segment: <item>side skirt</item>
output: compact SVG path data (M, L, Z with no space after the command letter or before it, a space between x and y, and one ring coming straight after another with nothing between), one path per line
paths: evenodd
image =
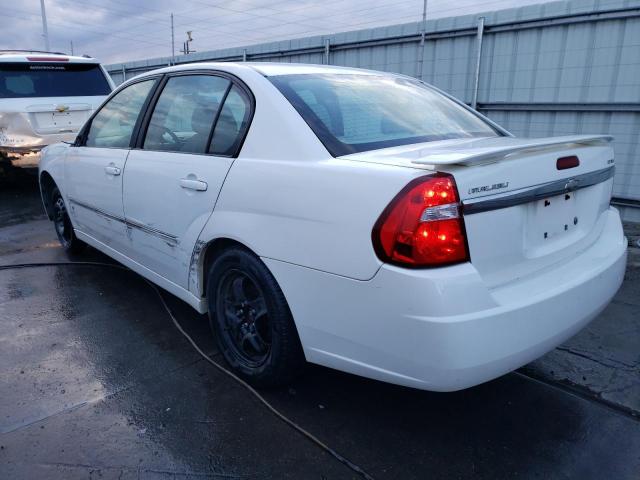
M74 228L77 237L81 240L94 247L148 280L171 293L187 303L200 313L204 315L208 310L207 302L203 299L196 296L189 291L172 282L101 242L93 237L79 230Z

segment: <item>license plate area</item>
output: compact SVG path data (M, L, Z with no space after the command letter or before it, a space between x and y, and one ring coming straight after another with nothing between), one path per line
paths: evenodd
M72 112L67 111L63 112L52 112L52 124L59 127L72 126L77 124L80 120L81 115L78 115L82 112Z
M37 112L32 114L35 121L35 126L37 130L45 130L47 131L42 133L55 133L61 129L76 129L83 124L88 115L86 111L78 111L52 112Z
M525 233L525 250L528 256L540 256L560 248L573 241L573 237L579 235L580 223L578 203L580 192L572 192L558 195L533 202L527 205L528 211Z

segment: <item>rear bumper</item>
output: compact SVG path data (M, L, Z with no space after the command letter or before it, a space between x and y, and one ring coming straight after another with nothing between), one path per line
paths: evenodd
M5 162L9 163L11 167L26 169L37 169L39 164L41 151L46 147L53 144L61 142L73 142L78 133L67 133L65 134L57 134L28 137L20 146L4 145L0 145L0 161L4 160Z
M33 145L35 146L18 147L4 146L0 146L0 152L4 153L8 155L22 155L32 153L37 153L48 145Z
M42 149L50 145L61 142L74 142L77 136L77 132L69 132L71 133L39 135L34 134L26 135L20 135L20 144L0 144L0 152L10 157L39 153Z
M423 389L441 391L459 390L490 380L515 369L537 358L571 337L601 312L615 294L623 280L626 264L626 244L617 210L608 209L604 230L596 242L570 259L536 274L492 290L487 289L474 267L470 264L431 270L408 270L384 265L371 281L356 281L272 260L265 259L281 286L293 312L306 355L309 361L371 378Z

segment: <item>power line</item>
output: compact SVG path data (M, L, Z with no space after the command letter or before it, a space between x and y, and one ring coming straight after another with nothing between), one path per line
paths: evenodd
M315 34L335 32L335 28L323 27L316 25L303 24L297 20L282 22L272 25L263 27L258 33L254 27L250 33L259 35L250 37L239 35L235 32L230 32L222 31L221 29L237 23L246 23L247 19L241 19L236 21L223 23L217 22L219 26L207 28L197 28L198 33L205 32L211 32L218 35L230 36L238 38L247 43L266 41L270 40L275 41L285 38L290 38L294 35L300 35L312 32L288 33L274 36L274 35L265 31L288 25L298 25L313 29ZM324 19L331 17L352 13L373 11L382 8L391 8L397 11L396 4L416 3L416 0L407 0L398 2L392 6L386 5L373 7L359 8L323 15ZM247 14L253 17L261 19L270 18L275 14L261 15L247 12L209 4L200 0L192 0L204 5L209 5L233 12L233 14ZM360 25L368 25L373 23L388 22L389 18L385 16L384 18L370 20L365 22L349 23L345 23L339 22L346 28L353 28ZM236 41L217 43L218 48L224 48L234 46L240 46ZM181 24L181 26L195 29L194 26L197 23L210 22L212 19L202 19L195 23L187 23ZM413 18L418 19L418 15L415 13L401 17L396 17L394 21L407 18ZM342 0L336 0L323 3L324 7L328 4L342 3ZM453 10L466 7L459 7L449 10ZM494 2L482 2L485 3L496 3ZM338 22L332 21L334 25Z
M89 32L96 33L102 36L114 36L129 41L129 42L134 41L145 43L156 46L166 46L162 43L149 41L138 38L138 36L132 36L116 35L111 32L102 30L90 29L80 26L76 26L69 23L61 23L48 21L48 24L61 27L61 28L79 30L85 32ZM10 13L3 12L3 16L30 21L34 19L17 15L13 15Z
M250 33L262 33L263 35L253 36L249 38L230 32L221 31L220 29L238 23L246 23L246 18L231 22L219 23L219 26L197 29L193 26L199 23L206 23L212 21L208 19L202 19L195 23L185 23L180 25L201 32L209 32L243 38L247 42L258 42L266 40L276 40L284 38L291 38L292 33L286 33L281 35L265 37L265 31L288 25L300 25L310 27L314 30L308 34L323 34L336 32L334 26L338 23L346 29L352 29L369 25L396 22L406 19L413 19L417 21L420 16L416 13L409 13L403 16L389 17L386 11L375 12L383 17L370 18L366 21L345 23L332 20L332 27L323 27L316 25L305 25L296 20L283 22L273 25L262 27L259 32L254 27ZM330 13L326 13L326 5L338 3L343 4L342 0L323 2L322 6L325 10L321 18L324 21L335 16L352 16L357 13L363 14L382 9L397 11L400 4L417 4L418 0L407 0L396 2L392 5L380 5L373 7L350 9ZM432 17L436 15L440 17L442 13L468 9L468 6L440 9L436 11L430 10ZM485 2L474 3L475 7L505 2L502 0L494 0ZM216 46L222 47L239 46L236 42L224 42ZM274 16L273 14L265 15L252 14L262 19ZM239 14L245 12L234 11Z
M358 13L366 14L375 10L386 9L398 10L397 5L410 3L417 4L416 0L405 0L396 2L392 5L380 5L371 7L346 10L342 9L338 12L324 13L321 18L325 20L337 16L352 15ZM348 29L375 24L387 24L391 22L398 22L405 19L418 19L417 13L411 13L403 16L389 17L386 11L375 12L383 17L370 19L366 21L341 24ZM247 42L258 42L266 40L275 41L284 38L291 38L292 34L288 33L274 36L268 33L268 38L264 36L266 31L286 25L293 24L307 26L297 21L281 22L276 25L263 27L260 31L263 35L249 38L243 37ZM198 32L213 32L214 34L241 37L235 33L220 31L221 28L238 23L246 23L246 18L232 22L225 22L216 27L208 28L197 28ZM451 8L432 9L432 16L442 17L442 13L468 10L470 6L459 6ZM308 33L319 34L335 32L335 28L323 27L312 25L314 31ZM472 4L476 9L498 3L503 3L505 0L494 0L492 1L480 2ZM234 46L241 46L234 42L217 43L217 47L222 48ZM339 1L329 1L322 4L325 9L328 4L343 3ZM252 14L262 19L274 16L274 14L260 15ZM182 25L194 28L195 23L186 23ZM212 19L202 19L196 23L209 22ZM232 10L236 15L245 11ZM258 33L254 27L251 33ZM206 5L206 2L198 2ZM331 22L335 24L336 20Z
M75 21L77 20L71 21L62 20L54 22L49 21L48 24L55 25L65 28L71 28L85 30L78 27L90 27L92 28L85 31L94 32L126 38L137 39L141 35L150 37L150 35L137 32L135 34L127 35L115 35L118 31L110 30L108 31L95 29L93 24L86 23ZM33 19L22 16L12 15L6 12L16 13L30 16L31 17L39 17L40 14L28 11L13 9L3 10L3 15L30 21ZM131 30L132 26L127 29Z
M324 18L306 16L295 12L302 10L308 10L310 6L300 7L295 9L279 10L270 7L266 7L274 11L274 13L263 15L256 14L241 10L235 10L205 3L199 0L192 0L190 1L232 12L225 15L216 15L215 19L218 24L226 26L246 22L246 19L241 19L229 22L220 22L221 18L240 14L255 17L253 18L268 19L282 15L289 15L293 14L306 20L324 20ZM198 24L211 22L212 18L207 18L201 19L187 24L190 26ZM323 3L324 7L331 4L344 3L344 0L330 0ZM283 2L276 2L279 3L286 3L286 0ZM292 21L297 22L300 20L298 19ZM408 0L412 2L417 0ZM345 26L349 24L343 23Z
M258 34L258 36L253 35L249 36L231 32L220 31L219 35L231 36L245 42L260 41L265 38L266 31L288 25L298 25L309 28L313 31L322 30L328 31L328 28L317 25L305 24L296 20L281 22L262 28L262 36ZM134 38L141 41L140 34L152 40L142 41L150 45L161 45L158 40L157 36L159 32L152 34L140 33L139 30L135 36L124 34L118 35L118 33L129 30L133 27L129 27L118 30L111 30L107 32L97 29L90 24L75 22L72 27L77 29L77 25L83 26L92 27L90 31L107 34L125 39ZM221 23L219 27L207 28L199 28L198 31L211 32L218 34L220 29L238 23L246 23L245 19L236 21ZM339 15L343 15L352 12L363 12L372 11L380 8L380 6L348 10L326 15L325 18ZM217 7L232 13L224 16L243 14L248 14L244 11L225 7L221 7L205 2L194 0L203 5ZM270 19L278 14L263 15L250 13L251 17L259 19ZM195 24L203 22L211 22L211 19L203 19L196 22L183 23L182 26L187 26L191 28ZM358 24L339 22L331 22L345 28L352 28ZM299 35L313 32L288 33L278 36L279 39L284 36ZM341 0L328 1L324 3L325 8L328 4L341 3ZM158 20L153 19L137 24L136 29L141 25ZM360 24L369 24L377 21L377 19L366 22L360 22ZM297 11L303 9L299 7L283 13L288 14L293 10ZM397 3L415 3L416 0L411 0ZM63 24L73 25L66 22L55 22L56 25ZM28 15L34 15L33 13L20 11ZM413 14L402 18L414 18ZM258 33L254 27L250 33ZM229 44L233 42L226 42L224 45ZM220 16L216 16L216 21L218 20ZM98 8L105 8L102 5ZM287 3L285 1L277 3ZM106 9L108 10L117 11L112 9Z
M347 10L341 9L337 12L328 13L325 11L320 18L326 19L338 16L352 15L359 12L365 15L374 11L382 17L370 18L365 21L342 24L348 29L354 29L377 24L399 23L403 20L418 19L418 15L414 12L401 16L389 16L385 10L392 9L395 13L399 4L417 3L415 0L396 1L393 5L380 5L372 7L351 9ZM259 43L263 41L275 41L299 36L303 33L287 33L276 35L266 32L285 25L296 24L300 25L300 22L281 22L277 25L265 26L259 32L253 27L251 37L244 36L244 45L251 43ZM208 28L197 28L198 32L211 32L215 35L241 37L229 32L219 30L233 23L243 23L247 21L243 19L235 22L226 22L218 27ZM436 8L430 9L431 17L441 17L448 12L455 12L469 9L468 5L449 8ZM313 24L313 31L304 33L320 35L336 32L334 26L324 28ZM492 0L473 4L475 10L481 11L488 6L503 3L504 0ZM215 44L217 48L237 47L242 45L234 41L229 41ZM322 4L326 11L327 4L341 3L328 1ZM259 16L272 18L273 14ZM207 18L198 22L208 22ZM192 29L194 24L188 24ZM334 25L339 22L331 21Z
M237 0L230 6L209 0L186 0L187 9L174 16L174 27L194 32L201 50L246 46L251 44L316 35L325 35L373 26L395 24L412 20L417 23L420 18L418 6L423 2L419 0L399 0L391 4L386 1L380 4L360 3L345 9L343 0L327 0L323 2L290 5L292 0L281 0L274 2L263 2L251 0ZM119 6L132 7L126 0L111 0L107 6L96 2L79 2L75 0L59 0L69 7L85 8L89 6L105 12L105 16L118 15L117 19L111 23L127 25L117 29L103 29L93 24L66 20L59 15L49 15L54 21L49 25L80 31L90 35L97 35L109 40L108 45L115 47L124 43L146 45L149 51L140 56L161 56L168 50L171 40L169 26L170 12L155 8L146 8L141 12ZM438 8L438 4L428 6L431 19L470 10L478 11L499 4L504 4L505 0L492 0L452 7L440 0L442 8ZM33 17L38 14L21 10L11 9L4 11L4 16L34 21L11 13L15 12ZM95 41L75 37L86 45L95 45ZM139 28L150 24L159 24L160 28ZM308 13L322 9L316 17ZM249 28L234 28L244 24ZM130 49L123 53L130 57Z
M244 35L239 35L235 32L229 32L219 30L234 24L242 23L246 23L247 19L241 19L236 21L223 23L217 22L218 26L206 28L198 28L197 32L211 32L220 35L231 36L242 39L245 42L258 42L270 39L274 41L284 38L292 38L292 35L319 34L329 32L335 32L335 25L338 24L346 29L352 28L354 24L332 21L332 28L301 23L298 19L284 22L279 22L269 26L262 27L261 31L264 35L251 38ZM308 31L296 33L286 33L273 37L272 34L267 34L270 38L265 38L265 31L283 27L288 25L293 25L306 27L312 31ZM263 15L249 13L242 11L234 10L224 7L216 7L232 11L236 14L246 14L259 19L271 19L275 14ZM180 26L196 30L194 27L195 23L185 23ZM325 5L329 4L342 3L342 0L325 1ZM220 47L229 45L230 46L239 44L232 42L225 42L227 43L218 44ZM196 23L209 22L211 19L204 19ZM253 34L258 33L254 27L249 33ZM205 5L210 5L199 0L192 0ZM415 4L416 0L409 0L411 2ZM314 20L318 18L305 17ZM370 9L359 9L365 11ZM409 3L407 1L399 3Z
M86 23L75 20L71 21L63 20L59 20L55 22L47 22L50 24L60 26L64 28L73 28L78 29L77 26L90 27L92 30L87 31L94 31L100 33L105 33L114 36L127 37L133 39L138 39L140 35L146 37L155 39L155 33L151 34L143 33L138 32L129 36L123 35L115 35L122 31L130 30L134 27L130 26L121 30L114 30L104 31L95 29L94 24ZM41 15L30 11L13 9L3 10L3 15L5 14L14 18L21 18L25 20L30 20L29 18L21 17L14 15L9 15L5 12L10 12L22 14L35 17Z

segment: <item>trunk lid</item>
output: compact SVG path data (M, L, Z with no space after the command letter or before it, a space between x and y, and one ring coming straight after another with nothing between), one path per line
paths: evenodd
M614 158L609 136L571 136L539 139L522 139L510 137L452 140L400 147L352 155L342 158L446 172L454 176L461 201L471 261L491 289L533 274L575 256L595 242L602 230L611 195ZM558 169L558 158L577 157L579 165L563 169Z
M77 133L80 128L89 117L92 111L92 107L90 103L64 102L58 102L56 103L38 104L28 105L25 110L33 127L35 132L42 135L60 133Z
M86 97L78 97L58 98L54 97L44 98L16 98L0 99L0 137L4 140L0 143L12 146L22 146L37 142L31 137L46 137L47 135L76 134L92 113L104 100L104 96L90 96Z

